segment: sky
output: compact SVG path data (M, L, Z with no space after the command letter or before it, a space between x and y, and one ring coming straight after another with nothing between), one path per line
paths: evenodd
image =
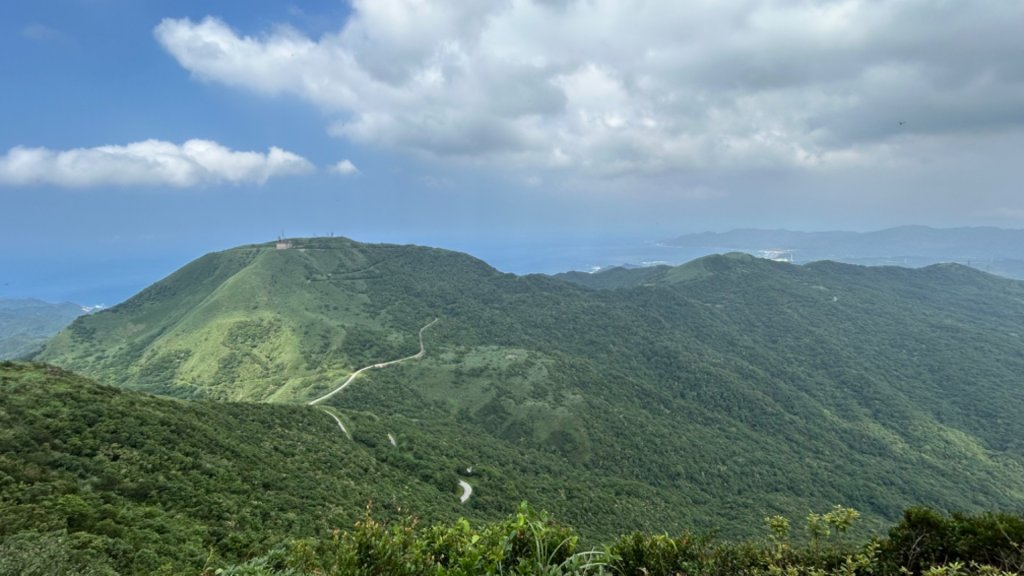
M0 5L0 206L5 240L0 246L0 296L114 303L206 252L284 236L343 235L359 240L425 244L468 251L508 271L552 270L544 255L666 238L686 233L739 227L868 230L907 224L1024 228L1024 34L1024 0L796 0L790 1L496 0L429 2L418 0L317 0L309 2L149 0L38 0Z

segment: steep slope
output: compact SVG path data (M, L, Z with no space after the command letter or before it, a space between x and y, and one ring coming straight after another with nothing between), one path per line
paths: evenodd
M339 377L372 360L400 355L415 346L415 330L444 309L421 305L422 317L411 315L408 301L433 284L450 290L454 282L482 283L501 275L482 262L446 251L387 245L365 245L342 239L297 240L292 250L277 250L271 245L248 246L204 256L125 302L88 320L73 324L53 341L39 357L122 386L180 396L300 402L327 385L330 378ZM449 306L458 294L446 298Z
M373 502L377 516L393 515L399 510L448 518L473 512L458 505L455 474L437 474L444 483L439 487L387 464L380 451L346 439L329 416L318 409L292 406L178 401L107 387L50 366L0 362L0 559L41 555L51 562L45 573L196 574L208 561L242 561L283 536L328 536L332 528L348 526Z
M34 299L0 299L0 360L24 357L40 350L47 341L67 326L77 317L85 313L81 306L69 302L54 304Z
M346 418L360 418L390 432L407 451L393 463L415 474L473 469L471 508L498 517L523 497L598 536L638 528L661 530L714 525L736 533L748 530L766 514L825 508L839 502L859 508L876 524L911 504L963 509L1024 507L1024 397L1021 328L1024 324L1024 286L955 265L912 270L821 263L799 267L735 254L703 258L681 267L616 271L613 283L586 288L560 278L504 275L472 257L434 249L357 243L343 239L297 240L289 251L256 245L206 256L113 310L77 321L50 344L41 357L112 383L179 396L303 402L320 397L361 367L415 354L418 329L435 317L440 321L425 334L426 357L362 374L348 389L324 402ZM387 442L383 434L368 439L357 422L352 436L368 445Z

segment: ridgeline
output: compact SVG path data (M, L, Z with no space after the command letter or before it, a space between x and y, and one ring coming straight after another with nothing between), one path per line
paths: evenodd
M1023 337L1024 285L952 264L917 269L871 268L825 262L796 266L735 254L705 257L684 266L553 276L503 274L471 256L436 249L319 238L294 240L288 250L257 244L204 256L117 307L77 320L46 347L39 359L123 388L203 402L187 405L226 417L233 410L272 415L277 431L318 423L345 455L395 472L375 483L342 461L337 480L359 486L361 496L434 520L457 512L489 520L504 518L522 499L577 527L585 539L606 539L634 530L654 532L717 528L725 536L749 536L771 514L800 514L842 503L860 510L868 531L895 521L906 506L925 505L944 510L1020 510L1024 505ZM327 414L304 404L333 390L359 368L417 353L417 331L434 317L423 358L363 373L352 385L321 403L340 416L354 439L349 441ZM350 519L357 499L331 492L317 498L298 491L291 496L343 508ZM456 480L465 475L474 488L472 500L458 507ZM413 497L395 489L404 482L425 488Z

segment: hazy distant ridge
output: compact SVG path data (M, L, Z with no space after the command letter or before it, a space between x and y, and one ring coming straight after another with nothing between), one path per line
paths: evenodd
M69 302L54 304L35 299L0 299L0 360L22 357L40 349L46 341L68 325L75 318L87 312L82 306Z
M989 227L935 228L924 226L902 226L871 232L827 231L821 232L805 232L785 230L739 229L721 233L707 232L683 235L661 243L669 246L708 250L714 252L736 250L766 256L770 251L798 263L825 260L864 264L887 264L919 266L942 262L957 262L995 273L1017 278L1024 277L1024 230Z

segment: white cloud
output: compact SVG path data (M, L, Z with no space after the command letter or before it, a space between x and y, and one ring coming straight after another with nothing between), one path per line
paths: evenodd
M716 168L816 170L896 160L916 143L953 135L1024 128L1024 48L1016 28L1024 18L1024 1L936 2L929 0L816 0L778 4L759 0L668 2L620 0L492 1L352 0L353 13L338 32L314 39L284 27L259 36L242 36L218 19L166 19L155 30L155 37L182 66L201 79L269 94L291 95L310 102L331 117L330 133L356 142L509 167L557 170L602 178Z
M123 186L167 186L183 188L207 184L228 183L232 184L253 183L262 184L272 177L304 174L314 170L312 164L299 155L274 147L266 153L235 151L212 141L193 139L181 145L157 140L148 140L121 146L105 146L57 151L44 148L14 147L0 158L0 185L16 185L48 184L66 187Z
M348 159L344 159L329 167L329 171L335 174L346 176L356 175L360 173L359 169Z

